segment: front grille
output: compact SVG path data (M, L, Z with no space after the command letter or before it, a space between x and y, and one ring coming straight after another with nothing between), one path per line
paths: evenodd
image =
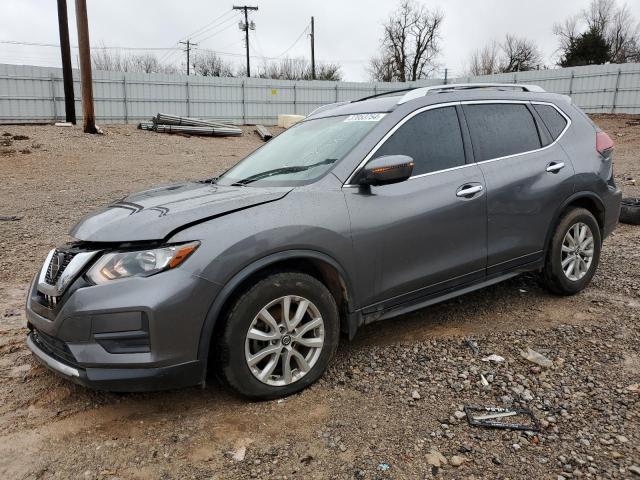
M55 285L57 281L76 254L77 253L56 249L49 263L45 277L46 282L51 285Z
M46 353L68 364L77 365L77 361L65 342L50 336L40 331L34 329L31 334L34 342Z

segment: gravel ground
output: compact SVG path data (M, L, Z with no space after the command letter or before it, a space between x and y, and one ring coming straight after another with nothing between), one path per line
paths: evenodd
M363 329L352 343L343 342L328 373L312 388L281 401L251 403L230 394L213 382L205 388L146 394L114 394L91 391L59 379L37 363L25 348L23 302L27 283L52 245L68 240L65 232L82 214L128 192L163 182L212 176L261 144L249 128L241 139L184 138L138 131L129 126L109 126L105 137L91 137L74 128L0 126L0 216L19 216L21 220L0 222L0 368L0 478L171 479L306 478L640 478L640 253L640 227L623 225L605 242L600 268L589 289L571 298L552 297L539 287L534 276L526 275L448 302ZM640 126L627 124L633 117L599 115L595 120L616 141L615 176L627 196L640 194ZM470 428L460 411L464 405L530 407L543 428L538 433ZM553 362L544 368L520 356L530 347ZM492 353L506 358L501 364L481 360ZM469 347L467 339L477 342L478 352Z

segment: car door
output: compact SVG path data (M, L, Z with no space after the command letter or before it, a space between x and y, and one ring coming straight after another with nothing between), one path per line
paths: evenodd
M553 128L547 129L528 102L507 102L503 103L482 103L464 104L463 109L473 145L474 155L484 175L487 190L488 238L488 276L541 260L548 230L558 208L573 192L574 184L573 179L574 171L570 160L549 130L553 130L556 139L560 136L568 124L567 119L554 109L557 115Z
M371 310L381 310L410 302L466 282L484 278L486 263L486 207L484 181L480 168L467 160L456 106L424 107L409 115L388 133L367 157L366 161L385 155L400 154L412 157L415 165L412 177L404 182L382 186L362 187L347 185L343 188L351 220L354 251L360 275L376 279L374 290L364 303Z

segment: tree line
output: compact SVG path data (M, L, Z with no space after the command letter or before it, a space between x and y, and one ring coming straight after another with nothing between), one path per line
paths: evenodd
M92 67L97 70L125 72L157 73L174 74L186 71L186 64L176 65L160 61L156 55L150 54L123 54L118 51L111 51L103 47L97 49L92 55ZM257 73L253 73L252 77L288 80L312 80L312 71L310 62L303 57L293 58L286 57L278 60L264 60L258 67ZM236 69L232 63L225 60L213 51L205 50L193 54L190 59L190 71L192 75L215 77L246 77L246 67L241 67ZM316 63L315 75L317 80L327 80L340 81L342 77L341 67L336 63Z
M445 15L438 9L430 9L414 0L403 0L382 24L383 30L377 54L369 60L368 70L371 80L389 82L413 81L430 77L441 68L438 60L442 50L442 28ZM640 23L634 18L626 4L619 5L617 0L592 0L587 8L553 26L551 31L558 39L556 66L565 67L598 64L640 62ZM466 65L466 75L480 75L525 71L551 67L545 64L540 49L534 40L507 33L502 40L496 39L470 53ZM131 71L150 73L177 73L185 70L185 65L178 66L162 62L153 54L124 55L102 48L92 55L93 67L100 70ZM311 80L311 65L304 57L265 60L258 67L257 78L294 80ZM233 64L210 49L195 52L190 61L190 69L194 75L223 77L246 76L245 68L235 68ZM316 65L316 79L338 81L342 79L341 66L337 63L321 63Z

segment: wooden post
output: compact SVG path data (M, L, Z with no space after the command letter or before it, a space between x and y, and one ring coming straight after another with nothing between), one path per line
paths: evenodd
M99 133L95 123L94 105L93 98L92 83L91 60L87 10L86 7L86 0L75 0L79 50L79 54L81 77L81 83L83 114L84 133Z
M67 4L66 0L57 0L60 44L65 100L65 111L66 121L76 125L75 103L73 80L68 25Z

